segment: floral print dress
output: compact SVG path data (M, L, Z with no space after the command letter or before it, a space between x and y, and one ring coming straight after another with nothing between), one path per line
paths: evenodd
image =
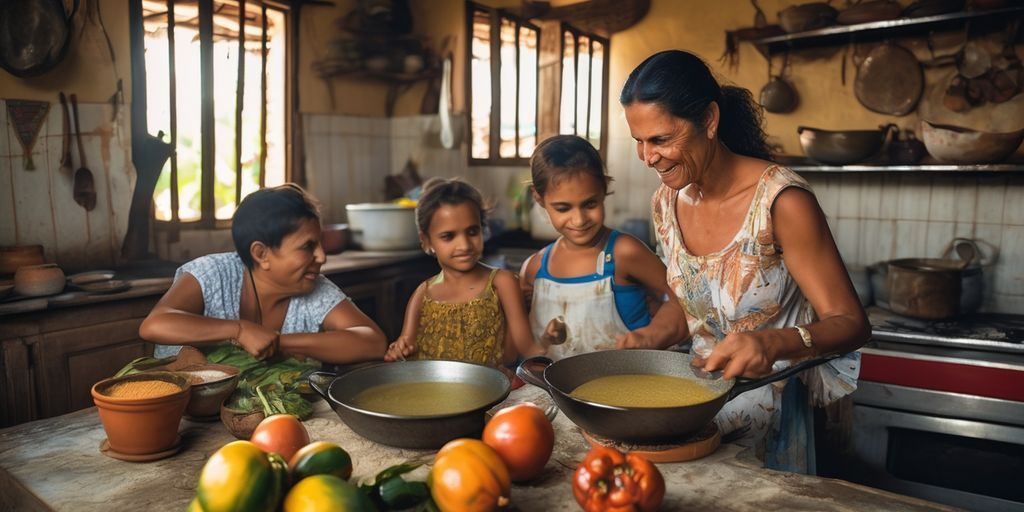
M492 284L498 269L492 269L485 288L478 297L464 303L451 303L434 300L428 294L424 294L417 335L418 351L411 357L415 359L437 359L456 360L496 367L500 366L504 355L505 343L505 319L498 295ZM436 282L440 275L430 279L429 283Z
M781 248L775 243L770 209L778 195L787 187L798 187L810 191L809 183L785 167L771 165L763 172L741 228L732 241L719 251L703 256L692 255L686 248L675 213L678 195L687 191L677 191L663 185L656 191L652 199L653 219L659 243L666 257L668 283L685 311L694 353L706 356L718 341L730 333L790 327L814 321L814 311L786 267ZM766 452L783 445L785 450L808 449L806 442L778 437L790 435L794 429L783 421L794 421L805 423L798 431L800 436L813 436L813 423L808 429L809 414L792 411L781 414L784 388L793 387L783 381L746 392L726 404L715 419L724 434L746 431L745 439L759 443L767 438ZM799 377L807 389L789 391L809 394L802 400L805 413L810 403L824 405L855 390L859 367L859 352L801 372ZM813 472L813 451L809 454L783 454L781 468L793 471ZM779 361L774 364L774 371L785 369L792 361ZM785 398L788 408L793 397Z

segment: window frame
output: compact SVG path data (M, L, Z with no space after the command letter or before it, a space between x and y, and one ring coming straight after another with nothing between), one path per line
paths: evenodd
M201 229L225 229L231 227L231 219L217 219L214 189L216 175L215 164L216 153L214 108L213 17L215 0L194 0L199 11L200 53L201 122L202 126L200 136L202 147L201 165L200 219L185 221L178 219L177 187L172 186L172 220L160 220L155 218L155 210L149 207L148 220L156 230ZM284 165L285 182L303 181L300 152L295 151L296 144L301 141L301 134L296 131L302 125L298 120L298 78L297 74L299 42L300 1L278 0L236 0L242 16L246 5L255 5L265 10L274 9L283 15L285 29L285 64ZM133 97L131 107L133 123L133 137L149 134L147 105L149 99L143 93L141 98ZM145 48L132 49L131 74L133 83L140 83L145 92L146 73ZM137 18L129 17L130 30L144 34L142 0L131 0L131 12L138 13ZM261 102L261 159L266 159L266 108L265 96ZM236 206L240 201L239 154L235 154ZM169 170L176 178L176 147L172 145ZM176 144L178 138L174 119L169 127L172 131L169 135L172 144ZM175 63L168 61L168 65L172 78L171 92L174 96ZM260 166L260 188L265 188L265 165ZM262 51L266 52L266 16L262 28L263 36ZM265 76L267 58L265 52L260 60ZM236 119L236 149L240 127ZM240 44L245 32L239 29ZM234 100L238 105L238 93L236 89Z
M519 152L519 64L519 43L520 29L524 27L536 31L539 45L542 32L540 27L504 9L493 8L467 0L465 10L466 17L465 80L467 129L469 134L467 153L468 166L528 165L530 156L501 157L499 152L500 140L501 77L500 40L500 27L502 19L508 19L516 24L516 81L514 91L516 102L515 114L516 118L516 151ZM491 98L490 127L491 133L499 135L489 137L489 145L488 158L477 158L472 155L472 47L474 16L474 11L486 13L490 19L490 37L491 57L490 61L491 85ZM540 85L539 60L535 77L535 89L539 90ZM536 104L534 118L539 121L540 111L539 99ZM539 143L540 132L539 127L535 127Z
M602 99L600 109L600 124L601 128L600 145L597 149L604 159L607 155L609 86L610 39L591 32L585 31L563 21L559 27L560 53L565 56L565 36L567 32L572 34L575 42L574 47L574 81L577 86L574 90L574 119L578 118L575 107L578 107L579 81L579 36L587 37L589 41L589 52L592 58L594 47L594 40L598 41L603 46L602 81ZM588 101L592 85L593 73L591 66L588 76ZM582 138L589 140L590 116L592 112L588 108L587 117L587 136ZM561 113L561 97L559 97L559 118ZM562 87L560 82L559 96L561 96ZM559 66L563 65L564 59L562 59ZM586 104L591 105L590 100Z

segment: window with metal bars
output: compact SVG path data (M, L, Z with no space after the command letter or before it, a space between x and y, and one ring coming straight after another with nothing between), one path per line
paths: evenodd
M589 140L603 153L606 129L608 76L607 57L609 50L608 39L580 30L563 22L539 20L525 21L506 11L467 2L467 99L471 135L469 161L471 165L526 164L539 141L556 134L577 134Z
M153 196L155 220L203 227L226 226L241 198L260 188L280 184L288 180L287 131L292 103L288 96L291 86L286 78L289 65L288 4L256 0L141 0L145 55L147 125L150 132L162 132L173 150L160 175Z

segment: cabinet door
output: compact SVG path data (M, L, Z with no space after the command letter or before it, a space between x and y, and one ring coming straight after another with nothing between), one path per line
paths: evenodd
M92 406L91 389L93 384L112 375L131 360L153 354L153 345L138 338L138 330L143 318L134 318L43 334L39 342L34 345L33 355L39 401L39 418L50 417Z
M383 329L387 319L382 317L386 311L386 295L385 290L380 283L372 282L368 282L344 287L343 290L357 307Z
M34 384L32 378L31 357L29 344L37 341L37 337L31 336L0 341L0 389L0 427L6 427L33 420L37 418L37 405Z

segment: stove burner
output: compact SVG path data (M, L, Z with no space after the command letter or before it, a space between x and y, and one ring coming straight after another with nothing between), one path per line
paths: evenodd
M867 311L875 334L904 334L925 335L934 337L984 341L998 344L1024 345L1024 315L980 313L943 321L928 321L904 317L878 307L871 307Z

